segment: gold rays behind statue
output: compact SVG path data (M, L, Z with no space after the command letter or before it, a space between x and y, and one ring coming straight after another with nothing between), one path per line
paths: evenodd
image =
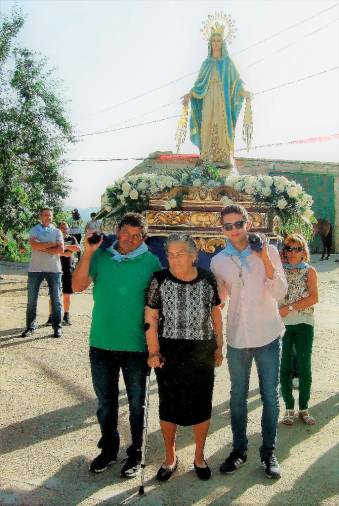
M203 35L204 39L209 40L212 34L219 34L223 39L229 43L231 43L235 37L236 28L233 20L230 15L227 15L221 11L220 12L216 12L212 15L208 15L207 20L202 23L201 31Z
M189 108L188 103L187 105L183 105L182 113L178 123L178 125L175 137L177 150L177 154L179 154L181 146L185 141L186 137L187 128L188 122L188 116Z

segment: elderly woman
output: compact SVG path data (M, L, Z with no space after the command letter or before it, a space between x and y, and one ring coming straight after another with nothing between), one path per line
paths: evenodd
M216 281L212 273L196 267L197 251L194 241L188 234L174 233L168 237L165 247L170 268L154 274L149 290L146 308L146 336L149 354L148 365L156 369L159 394L159 409L160 421L165 447L165 459L157 474L157 480L162 481L168 480L177 468L178 462L175 449L175 442L177 425L193 426L195 445L194 467L198 477L203 480L208 480L212 474L204 457L204 448L210 422L214 381L214 367L222 364L222 319Z

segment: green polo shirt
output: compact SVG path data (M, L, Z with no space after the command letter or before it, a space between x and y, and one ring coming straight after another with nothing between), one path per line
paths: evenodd
M124 260L120 262L113 260L109 252L99 249L93 255L90 266L90 276L94 281L93 293L94 305L92 315L92 321L90 333L90 346L108 350L133 351L141 352L146 351L146 344L144 332L144 310L147 290L153 273L162 269L157 257L148 251L134 258Z

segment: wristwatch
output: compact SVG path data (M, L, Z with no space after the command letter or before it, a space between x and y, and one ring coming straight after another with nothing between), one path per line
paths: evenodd
M292 305L289 305L288 307L288 311L293 311L294 309Z

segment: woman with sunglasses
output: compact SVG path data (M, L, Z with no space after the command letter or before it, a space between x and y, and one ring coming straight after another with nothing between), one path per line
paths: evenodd
M293 425L295 418L292 379L292 367L293 347L296 351L299 373L299 417L306 425L314 425L315 419L309 414L308 407L312 379L311 370L311 357L314 332L314 306L318 301L317 273L315 269L309 265L310 256L306 241L301 234L291 234L286 237L284 243L284 250L287 262L283 264L288 284L288 290L287 294L280 304L280 312L286 327L286 332L283 338L283 344L280 377L282 395L286 408L282 423L286 425Z

